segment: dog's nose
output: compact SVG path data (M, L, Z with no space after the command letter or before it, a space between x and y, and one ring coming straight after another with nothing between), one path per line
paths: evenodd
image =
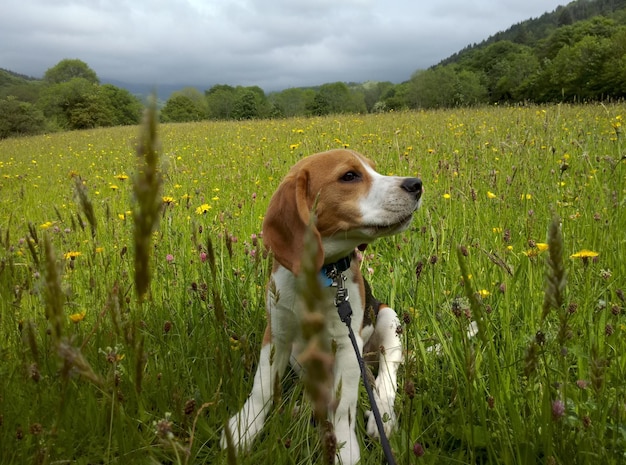
M421 179L417 178L407 178L402 182L401 186L406 192L413 194L418 198L422 193L422 183Z

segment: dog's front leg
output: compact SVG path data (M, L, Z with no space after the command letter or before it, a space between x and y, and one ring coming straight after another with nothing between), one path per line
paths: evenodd
M377 316L375 329L367 348L368 352L371 345L377 345L370 350L379 352L378 371L374 393L376 402L382 418L385 433L388 437L394 430L396 423L396 418L394 407L397 385L397 372L403 360L402 347L397 329L401 326L395 312L391 307L382 306ZM367 421L366 429L369 437L380 438L375 419L370 410L366 413Z
M335 375L333 397L335 409L329 413L334 427L337 444L337 455L342 465L349 465L356 464L360 458L360 448L355 431L357 406L360 377L360 368L351 342L347 336L342 342L337 344L334 373ZM361 353L363 344L361 337L356 335L357 344Z
M283 344L267 343L262 347L258 367L255 375L253 387L249 397L240 411L229 420L228 425L236 450L245 451L250 449L255 438L262 428L267 414L270 408L273 397L274 388L284 373L289 359L290 349ZM221 442L222 449L227 447L226 432L223 432Z

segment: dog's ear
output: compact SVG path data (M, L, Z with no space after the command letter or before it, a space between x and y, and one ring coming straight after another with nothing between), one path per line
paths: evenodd
M311 211L315 199L309 191L309 174L307 170L302 170L290 175L281 183L271 199L263 223L263 243L273 254L276 261L296 275L299 273L304 249L304 244L307 228L312 227L312 236L317 242L316 266L319 270L323 265L324 254L322 249L321 236L314 224L310 226L311 218Z

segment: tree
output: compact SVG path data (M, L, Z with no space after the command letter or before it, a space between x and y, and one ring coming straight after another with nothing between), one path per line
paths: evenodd
M47 118L51 119L53 124L63 129L79 129L92 128L100 126L109 126L115 124L115 116L111 107L99 89L98 85L83 78L77 77L65 82L45 86L42 90L38 105L42 110Z
M187 87L174 92L170 96L170 98L176 96L182 95L190 99L194 104L202 115L206 117L208 110L206 95L195 87Z
M602 77L606 75L605 67L610 57L610 40L592 36L587 36L574 45L563 47L551 63L548 69L551 79L553 94L560 92L563 98L567 100L579 99L584 100L601 98L604 88Z
M231 119L236 97L236 91L234 87L227 85L215 85L205 93L207 102L208 112L209 119Z
M362 92L351 90L344 82L336 82L322 85L312 101L306 108L308 113L314 115L320 115L346 113L362 113L366 112L365 100Z
M306 114L306 107L311 104L315 96L315 92L313 89L291 88L280 92L272 93L267 97L272 106L277 109L279 115L285 117L290 117L304 115Z
M44 75L44 81L48 84L57 84L70 81L75 78L81 78L93 84L98 84L99 80L95 72L84 62L78 59L65 59L60 61L57 65L48 69Z
M161 119L165 122L185 122L198 121L202 120L204 116L193 101L188 96L178 94L169 98L161 112Z
M0 139L13 136L37 134L43 132L45 125L45 118L42 112L33 105L27 102L22 102L13 97L7 97L9 98L0 100Z
M239 120L252 119L259 116L259 110L254 92L246 89L239 92L234 103L232 115L233 118Z
M114 117L113 125L131 125L140 123L143 106L140 100L128 91L109 84L106 84L99 87L99 91Z
M322 116L330 114L330 104L326 96L319 92L315 94L315 95L311 102L306 105L306 111L308 115L313 116Z
M363 97L365 105L367 112L372 112L376 103L380 101L382 97L393 85L391 82L367 82L362 86L363 90Z
M485 87L481 83L480 75L468 69L464 69L456 65L447 65L433 68L414 74L407 86L405 100L408 108L438 108L473 105L485 102L487 94Z

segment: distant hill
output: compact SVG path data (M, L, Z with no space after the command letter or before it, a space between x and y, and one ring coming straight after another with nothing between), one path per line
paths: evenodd
M501 41L509 41L513 43L534 47L540 41L548 38L559 27L570 25L576 22L587 20L595 16L618 17L624 16L624 9L626 9L626 0L575 0L564 6L559 6L553 11L536 18L532 18L513 25L504 31L499 32L479 43L470 45L444 59L435 66L451 64L460 62L469 54L476 50L485 48L493 43Z
M132 94L143 100L154 92L156 92L159 101L167 101L173 92L178 91L186 87L194 87L187 84L160 85L156 86L154 84L134 83L130 83L110 78L101 78L101 84L111 84L117 87L128 90ZM199 91L203 92L206 89L195 86Z

